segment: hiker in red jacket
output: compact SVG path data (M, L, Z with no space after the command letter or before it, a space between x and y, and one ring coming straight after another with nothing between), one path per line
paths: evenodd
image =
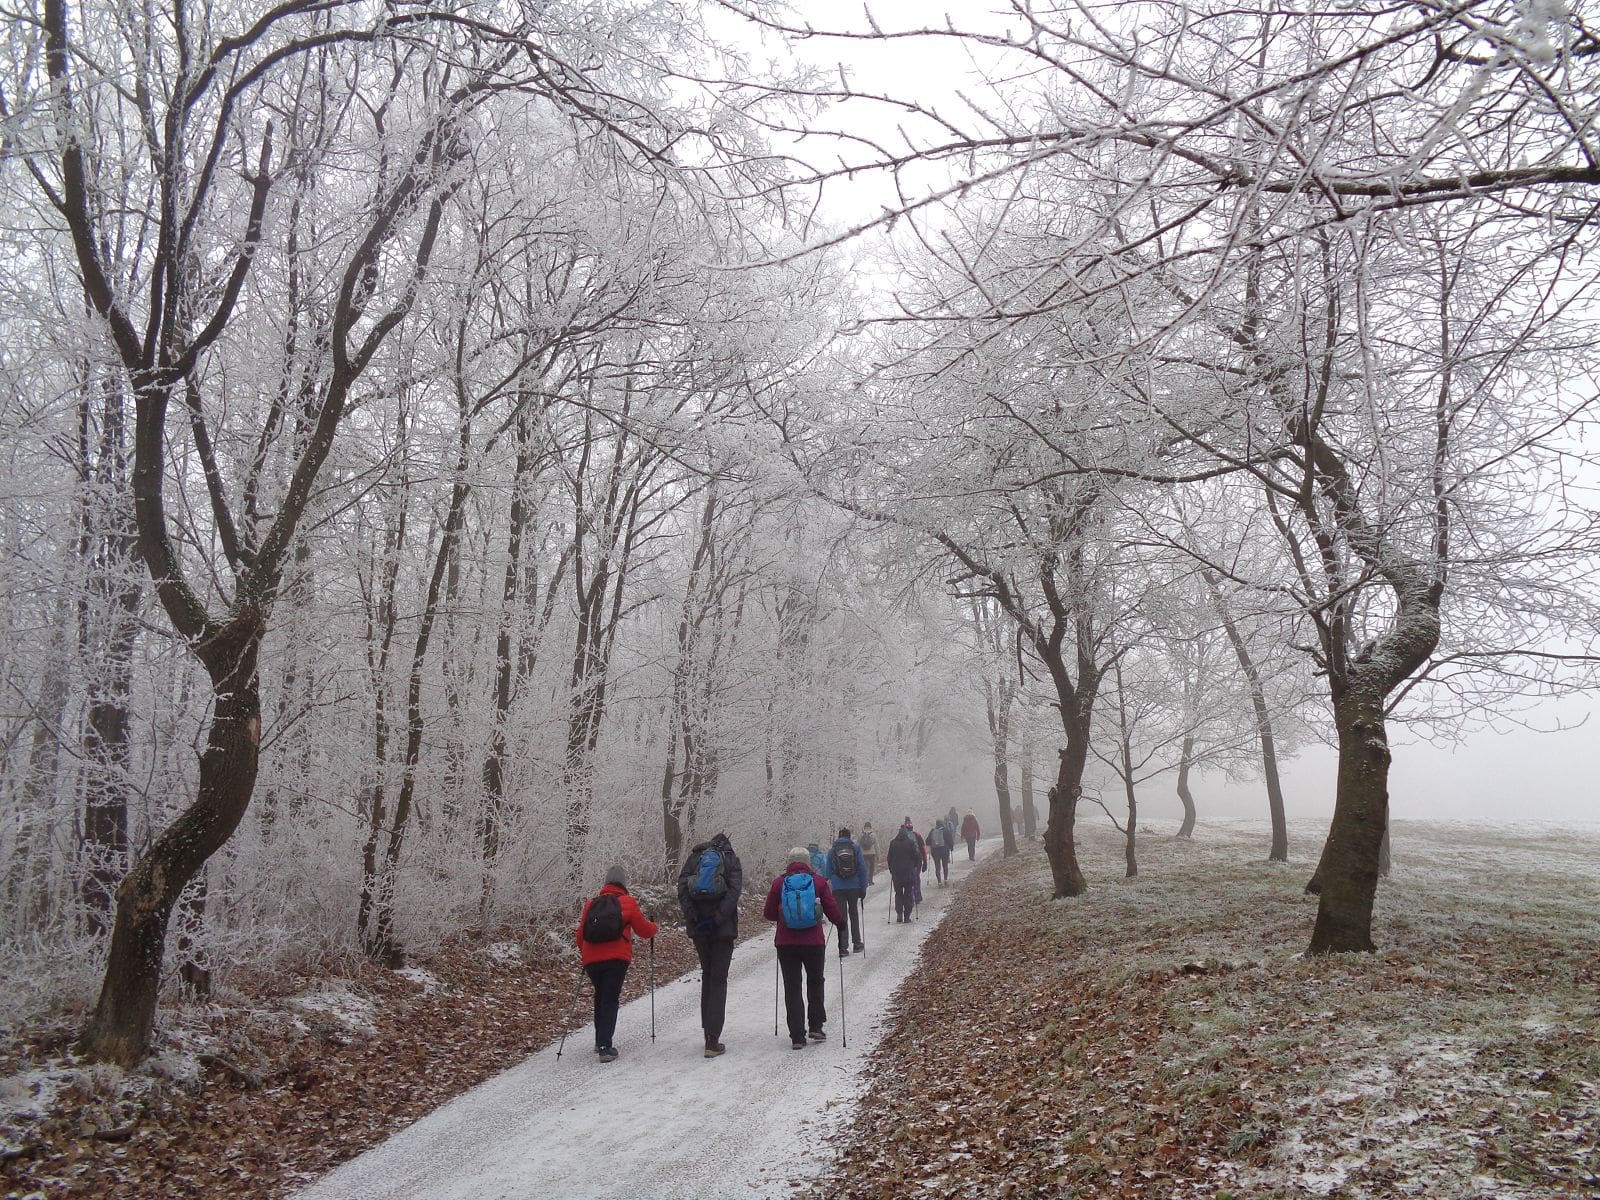
M810 1041L825 1041L824 1026L827 1019L824 999L826 934L823 916L845 937L845 921L827 880L811 869L809 849L798 846L789 852L786 872L773 880L764 909L764 918L777 923L775 938L779 966L782 974L787 1021L793 1049L804 1049ZM805 975L806 995L801 999L801 974Z
M625 873L621 866L612 866L598 895L585 902L578 927L577 942L584 968L594 987L594 1020L596 1052L601 1062L614 1062L619 1055L613 1041L623 983L632 959L632 942L634 934L646 939L652 939L658 931L657 923L649 919L627 889Z
M960 828L961 835L966 842L969 853L969 861L975 861L975 846L981 835L978 821L974 813L969 810L965 815Z

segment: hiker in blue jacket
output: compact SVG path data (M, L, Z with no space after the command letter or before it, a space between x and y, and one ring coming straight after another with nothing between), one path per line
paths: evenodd
M843 903L847 915L851 945L847 946L842 932L839 942L838 953L841 958L848 956L853 948L856 953L864 950L861 928L861 908L868 885L865 857L860 845L852 840L850 828L841 828L826 857L826 878L837 900Z

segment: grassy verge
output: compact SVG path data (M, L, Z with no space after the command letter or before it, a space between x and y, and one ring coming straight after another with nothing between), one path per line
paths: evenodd
M1265 864L1259 834L1212 829L1191 844L1153 835L1141 840L1141 876L1121 881L1120 840L1091 830L1082 857L1092 888L1084 898L1052 903L1042 850L985 866L967 883L900 995L861 1115L840 1146L838 1171L818 1193L831 1197L1330 1197L1527 1198L1600 1196L1600 836L1397 825L1394 876L1381 887L1376 954L1302 960L1316 901L1301 892L1311 863Z

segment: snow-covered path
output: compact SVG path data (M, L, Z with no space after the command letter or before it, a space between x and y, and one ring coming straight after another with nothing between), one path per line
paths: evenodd
M730 974L724 1057L702 1057L698 971L656 989L656 1041L651 1044L648 997L622 1007L616 1039L622 1057L610 1065L595 1060L590 1027L571 1033L559 1063L553 1045L473 1089L299 1193L298 1200L375 1200L401 1197L434 1200L702 1200L788 1195L793 1183L817 1171L826 1134L846 1122L861 1085L864 1060L879 1038L881 1016L970 866L963 845L952 862L951 887L938 889L927 874L917 922L907 926L889 922L892 894L883 871L864 908L865 954L843 959L844 1003L840 1006L839 961L829 940L827 998L829 1040L795 1052L782 1024L774 1037L775 961L770 934L759 933L737 948ZM766 881L753 877L749 886L764 890ZM632 969L647 970L642 952ZM979 843L979 859L993 842Z

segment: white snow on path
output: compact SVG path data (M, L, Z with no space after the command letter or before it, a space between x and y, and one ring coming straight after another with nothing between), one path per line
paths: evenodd
M592 1026L571 1033L559 1063L553 1045L449 1103L300 1192L296 1200L715 1200L720 1197L783 1197L821 1169L826 1136L846 1123L861 1090L866 1057L878 1041L889 1000L915 964L921 946L970 868L963 846L957 848L949 888L938 889L929 870L916 923L891 923L892 891L883 870L863 909L864 954L843 959L844 1003L840 1005L839 963L831 937L827 955L828 1041L794 1051L781 1012L774 1037L775 956L770 933L758 933L737 948L730 975L723 1057L704 1059L697 971L656 989L656 1041L651 1044L648 996L622 1007L616 1037L620 1060L602 1065L594 1057ZM649 969L641 948L631 970ZM997 842L979 843L979 858Z

